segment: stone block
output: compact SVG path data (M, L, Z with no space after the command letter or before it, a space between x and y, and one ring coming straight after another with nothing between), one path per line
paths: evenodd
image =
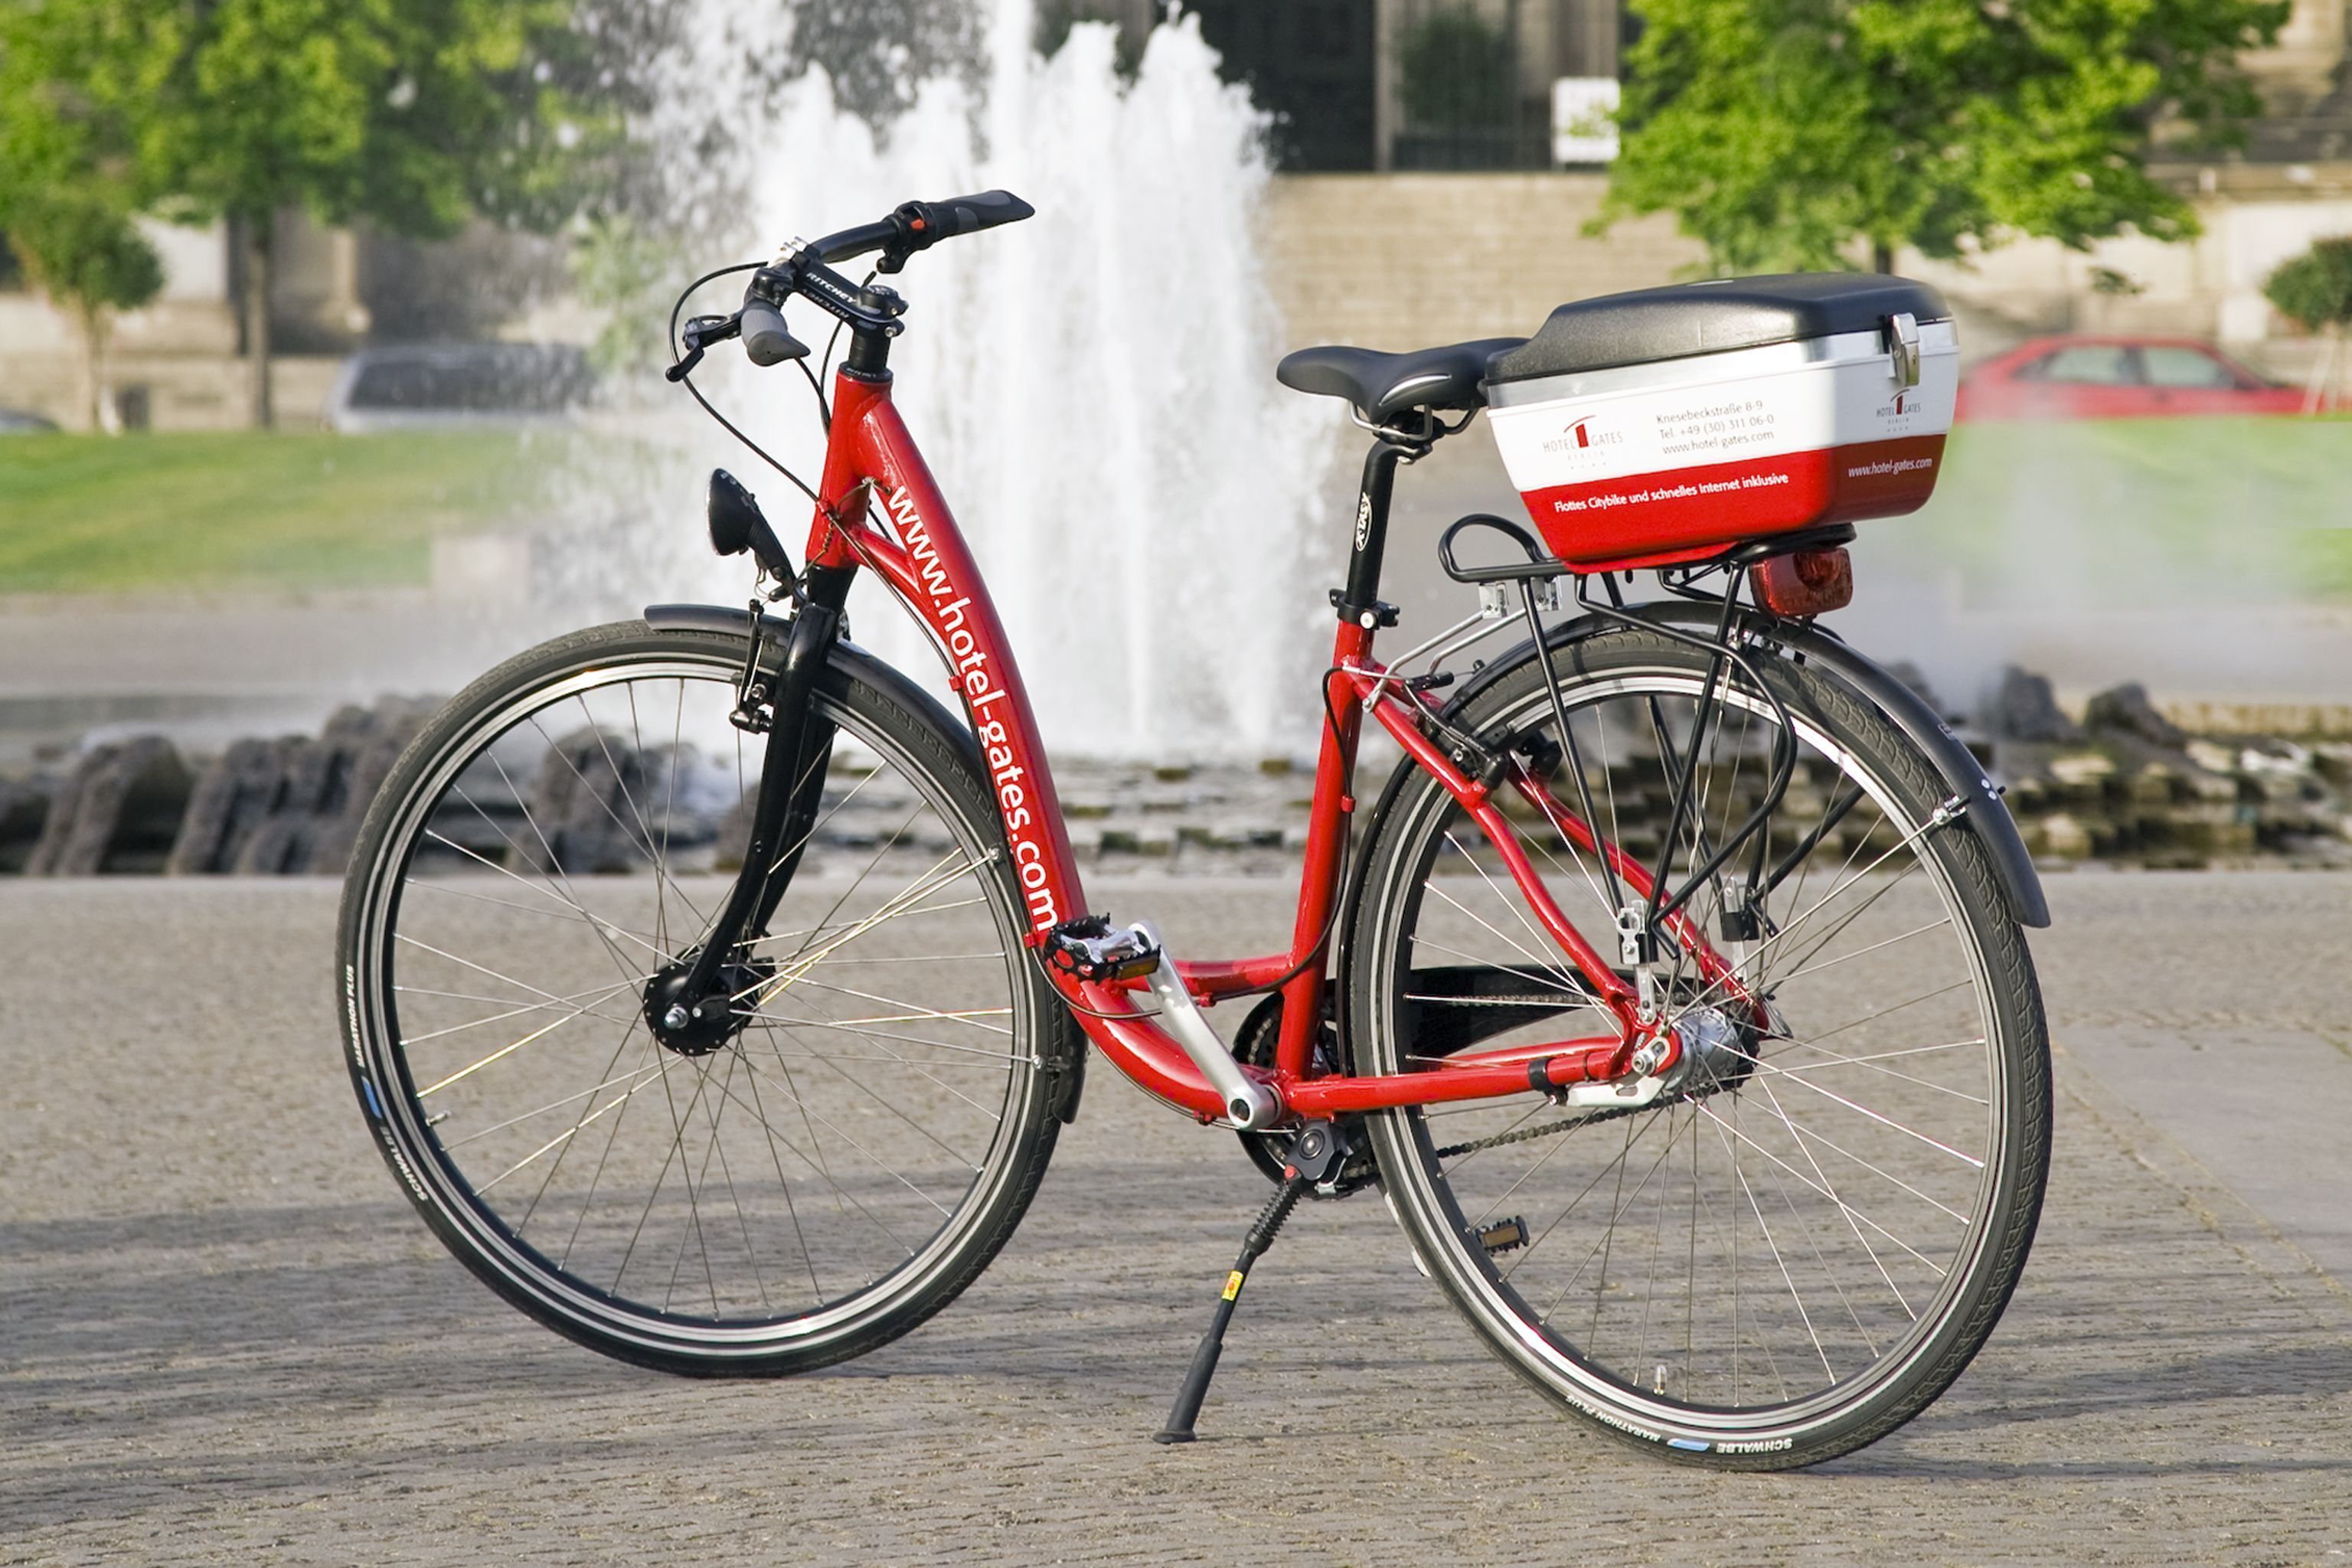
M95 746L79 759L53 801L40 837L28 858L25 871L31 876L77 876L112 872L150 872L162 869L173 844L194 782L176 749L163 737L148 735Z
M2068 798L2095 801L2101 797L2108 783L2117 775L2118 766L2114 759L2099 752L2082 752L2053 756L2048 764L2050 773Z
M2037 853L2062 859L2081 859L2091 856L2094 845L2092 835L2081 822L2069 813L2056 812L2037 820L2029 830L2029 847Z
M40 837L50 809L50 797L57 784L55 780L40 778L22 781L0 781L0 875L22 872Z
M1997 739L2063 743L2081 741L2084 731L2058 706L2050 680L2012 665L2005 668L1979 720L1984 729Z
M367 710L347 706L331 719L322 739L331 743L331 764L319 789L306 869L318 874L340 875L344 869L366 813L395 762L440 704L430 699L384 698Z
M164 868L171 875L222 873L232 869L242 848L256 828L278 808L285 793L289 750L304 743L299 736L277 740L244 739L234 742L199 773Z
M2163 716L2153 705L2143 685L2133 681L2095 694L2088 700L2084 727L2091 732L2127 735L2164 747L2179 747L2186 738L2186 732Z
M519 842L523 869L583 874L617 873L636 869L651 860L635 802L642 802L660 766L653 752L640 752L624 738L590 726L560 736L547 751L529 795L528 809L537 829Z

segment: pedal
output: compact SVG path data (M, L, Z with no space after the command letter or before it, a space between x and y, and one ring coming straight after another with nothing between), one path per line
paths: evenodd
M1523 1217L1514 1216L1482 1227L1476 1234L1477 1240L1490 1258L1517 1249L1528 1244L1529 1234L1527 1223Z
M1045 959L1050 965L1080 980L1094 983L1124 981L1146 976L1160 967L1162 948L1135 927L1115 927L1106 916L1089 915L1065 921L1050 930L1045 947Z

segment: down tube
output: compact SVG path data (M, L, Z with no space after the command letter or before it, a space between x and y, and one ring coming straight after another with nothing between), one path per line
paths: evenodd
M836 384L834 426L821 491L825 500L813 519L808 552L812 564L840 568L873 565L922 619L952 668L951 683L978 736L1026 905L1029 944L1040 946L1053 925L1087 910L1056 796L1023 682L980 574L919 451L888 398L889 383L866 380L845 371ZM1203 1121L1221 1114L1223 1101L1172 1039L1119 992L1083 985L1075 1000L1081 1026L1132 1082ZM877 486L897 544L866 528L861 483Z
M812 531L812 556L822 563L855 564L863 555L882 570L928 627L950 666L952 688L965 708L981 747L1014 870L1023 892L1033 947L1055 925L1086 911L1057 797L1025 689L984 583L941 494L889 397L889 384L844 376L837 385L835 425L824 489L837 511L856 479L873 480L890 529L903 544L897 562L857 549L861 522L845 517L838 528L820 511Z

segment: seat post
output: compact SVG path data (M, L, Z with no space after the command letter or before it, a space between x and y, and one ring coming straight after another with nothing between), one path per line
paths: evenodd
M1382 567L1385 538L1396 468L1425 454L1429 447L1384 437L1376 440L1365 458L1359 502L1353 523L1351 553L1346 585L1339 596L1338 612L1341 621L1354 621L1375 613Z

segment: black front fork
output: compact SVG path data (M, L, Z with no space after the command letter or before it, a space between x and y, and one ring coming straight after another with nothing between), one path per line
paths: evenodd
M688 1026L683 1021L715 988L744 942L761 937L790 884L820 807L835 727L814 711L814 692L842 628L842 610L852 574L850 570L812 567L806 574L805 599L787 628L784 650L771 698L763 766L742 866L727 900L684 978L663 986L662 1012L647 1011L657 1033Z

